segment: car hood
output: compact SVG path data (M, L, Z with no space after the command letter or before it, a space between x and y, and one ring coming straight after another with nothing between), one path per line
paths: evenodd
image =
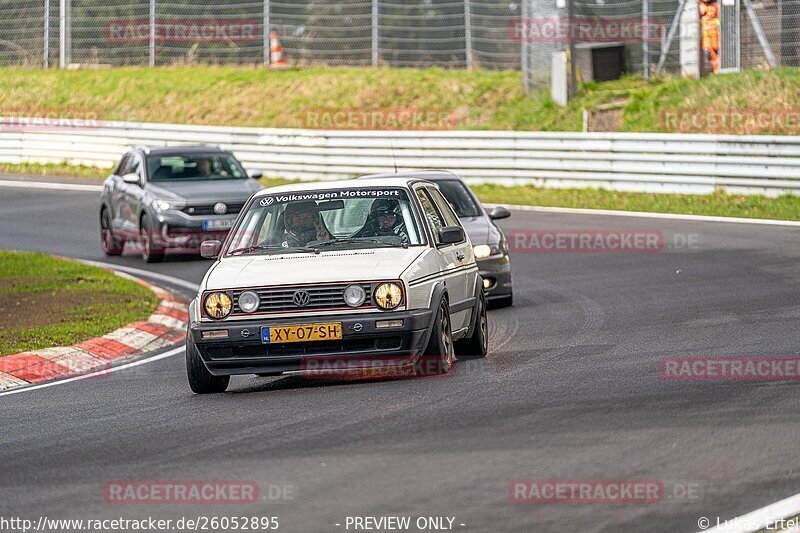
M486 217L480 216L478 217L469 217L461 218L460 220L466 231L473 245L486 244L494 244L500 241L500 236L499 232L492 222Z
M404 270L424 252L425 247L411 247L407 249L399 248L388 248L328 251L317 254L304 254L264 255L222 258L209 272L205 284L206 290L212 290L295 284L354 281L369 281L387 279L399 279Z
M200 181L184 181L156 182L147 184L147 192L155 199L161 199L175 201L185 201L191 203L226 202L244 202L254 193L262 188L254 179L236 179L234 180Z

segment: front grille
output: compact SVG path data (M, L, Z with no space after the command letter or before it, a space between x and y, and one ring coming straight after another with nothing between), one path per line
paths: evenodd
M194 216L200 216L217 215L214 211L214 204L204 204L202 205L188 205L182 209L182 212ZM223 202L227 205L227 210L226 214L232 215L233 214L238 214L244 206L244 203L229 203Z
M316 311L343 308L349 308L344 299L344 289L352 283L326 285L281 287L254 289L260 299L260 305L257 313L272 313L315 310ZM363 304L358 309L372 308L372 285L368 283L360 283L367 296ZM310 297L308 304L304 306L299 306L294 303L293 297L296 291L307 291ZM255 313L243 313L238 305L238 297L245 290L232 291L234 305L232 315L246 315Z

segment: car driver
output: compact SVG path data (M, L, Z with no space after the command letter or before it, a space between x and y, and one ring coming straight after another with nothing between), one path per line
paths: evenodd
M202 158L197 161L197 168L198 176L203 177L207 177L212 175L212 165L210 159Z
M387 236L400 237L405 244L409 241L402 215L399 214L400 208L398 200L389 199L377 199L373 203L370 209L370 213L364 227L354 237L385 237Z
M286 206L284 213L284 232L282 246L287 247L307 246L309 242L329 240L333 238L321 217L318 206L314 201L293 202Z

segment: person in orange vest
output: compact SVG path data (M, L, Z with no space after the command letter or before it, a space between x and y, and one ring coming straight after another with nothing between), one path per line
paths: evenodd
M721 64L720 57L720 32L719 7L716 0L701 0L699 4L702 38L702 47L711 66L714 73L718 72Z

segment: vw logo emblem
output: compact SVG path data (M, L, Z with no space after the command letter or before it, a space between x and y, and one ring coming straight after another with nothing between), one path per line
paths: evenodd
M304 307L308 305L311 299L310 295L307 291L303 290L299 290L293 293L292 299L293 303L298 307Z
M263 199L262 199L260 203L261 206L267 206L271 205L274 201L275 200L271 197L267 197Z
M219 215L223 215L227 213L227 205L223 203L220 202L215 204L213 209L215 214Z

